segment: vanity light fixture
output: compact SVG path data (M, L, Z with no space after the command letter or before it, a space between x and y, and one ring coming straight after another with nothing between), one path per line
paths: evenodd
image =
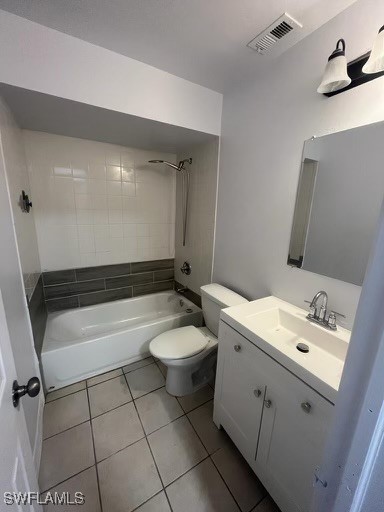
M378 33L374 42L373 48L371 52L367 62L363 65L362 71L366 74L371 74L380 72L384 72L384 24L380 29Z
M341 38L337 43L336 48L329 58L323 77L322 82L316 91L329 97L343 92L375 79L384 75L384 24L380 29L375 40L372 51L365 54L352 61L347 64L345 57L345 41Z
M335 92L345 88L351 83L351 79L348 74L347 67L347 61L345 55L345 43L344 39L338 39L335 49L329 57L323 76L322 81L317 90L317 92L322 94Z

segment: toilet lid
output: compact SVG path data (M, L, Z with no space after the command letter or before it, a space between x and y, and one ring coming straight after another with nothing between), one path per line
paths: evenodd
M156 357L160 359L180 359L190 357L199 353L206 347L209 342L209 338L203 334L200 330L193 326L187 326L185 327L178 328L162 333L153 339L150 344L150 352Z

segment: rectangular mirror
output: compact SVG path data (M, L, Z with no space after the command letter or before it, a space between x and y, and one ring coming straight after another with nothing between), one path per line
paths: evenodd
M317 138L313 138L305 142L292 229L288 260L289 265L358 285L362 285L375 230L379 215L384 193L384 123L377 123Z

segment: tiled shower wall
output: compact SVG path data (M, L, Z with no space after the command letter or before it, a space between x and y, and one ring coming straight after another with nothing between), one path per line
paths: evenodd
M182 197L181 174L177 174L177 200L176 233L175 278L177 282L187 287L195 293L200 294L200 287L211 282L212 278L212 269L217 189L218 157L219 140L214 138L211 142L189 147L178 155L178 160L192 157L193 161L190 167L190 176L189 209L187 227L186 245L182 246ZM192 273L188 276L180 272L180 268L185 260L191 263Z
M34 208L27 214L21 210L20 203L20 197L23 189L28 195L30 192L30 186L25 155L22 132L16 123L10 110L4 101L0 96L0 132L6 173L11 205L13 214L18 247L26 294L30 300L34 289L40 276L40 266L34 218Z
M164 259L159 260L110 265L45 272L43 276L45 303L49 312L59 311L65 309L81 307L154 293L174 289L174 259Z
M42 270L47 271L172 258L174 254L176 183L175 173L161 165L148 164L149 159L166 159L174 162L177 156L153 151L148 151L85 140L31 131L24 131L24 137Z

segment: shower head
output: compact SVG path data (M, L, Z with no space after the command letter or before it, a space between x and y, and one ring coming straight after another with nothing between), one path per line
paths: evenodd
M162 163L167 165L172 168L178 170L176 171L181 171L185 169L184 165L186 161L187 162L190 164L192 163L192 158L190 158L180 161L178 165L172 163L164 160L150 160L147 162L152 163Z
M181 170L177 165L167 161L163 160L149 160L149 163L163 163L169 166L170 167L175 169L179 171Z

